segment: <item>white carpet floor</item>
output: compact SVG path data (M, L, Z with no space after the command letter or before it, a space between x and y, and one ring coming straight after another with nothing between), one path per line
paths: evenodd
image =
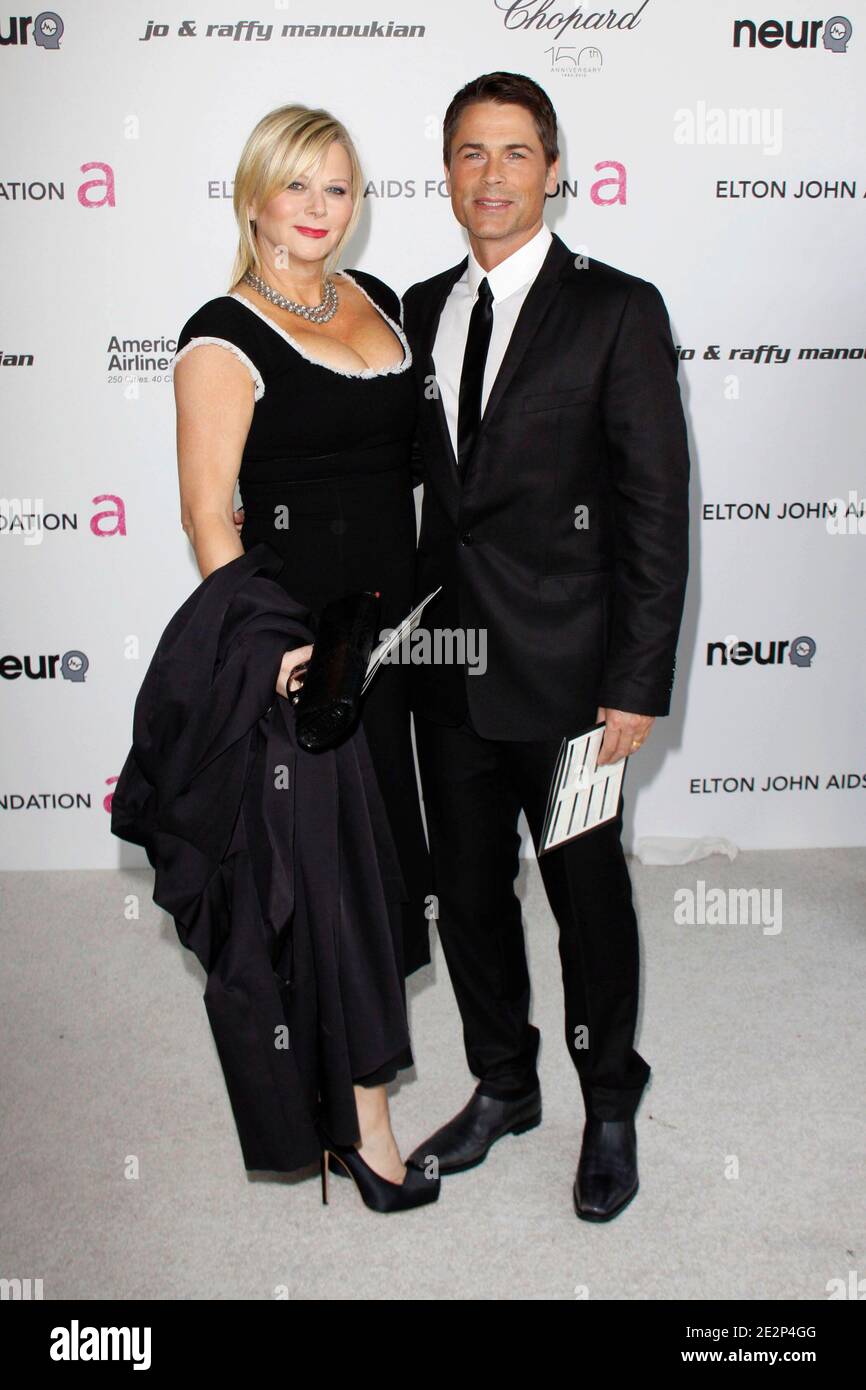
M746 853L732 863L718 856L683 868L631 867L641 929L643 989L638 1048L654 1070L637 1116L641 1191L610 1225L577 1221L570 1196L583 1122L580 1088L565 1046L556 935L534 862L521 875L536 1025L541 1029L542 1125L496 1144L481 1167L443 1180L440 1202L418 1211L384 1217L367 1211L350 1181L332 1180L329 1206L322 1206L317 1169L289 1178L247 1176L201 995L205 979L196 959L179 945L172 921L152 904L149 871L9 873L0 876L3 913L2 1026L3 1048L0 1276L43 1280L44 1299L630 1299L826 1299L834 1281L866 1276L864 1205L864 927L866 923L866 850ZM433 964L410 978L410 1012L416 1068L390 1089L394 1127L404 1155L465 1103L475 1082L466 1068L457 1011L435 929ZM674 892L700 880L713 887L781 889L783 930L771 935L759 925L685 926L674 922ZM140 895L140 920L124 920L128 894ZM124 1176L130 1155L139 1161L139 1177Z

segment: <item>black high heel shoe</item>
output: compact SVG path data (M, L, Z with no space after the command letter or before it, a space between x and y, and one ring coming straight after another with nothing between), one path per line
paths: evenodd
M420 1169L407 1166L403 1183L395 1183L376 1173L364 1160L354 1146L335 1145L323 1136L323 1149L320 1160L323 1204L328 1202L329 1159L334 1158L348 1176L352 1177L366 1206L372 1210L383 1213L407 1210L438 1200L441 1184L439 1177L428 1179Z

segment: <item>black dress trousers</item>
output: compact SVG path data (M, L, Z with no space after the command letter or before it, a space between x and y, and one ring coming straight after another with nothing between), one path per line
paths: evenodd
M416 714L416 737L439 913L439 934L462 1019L467 1061L483 1095L515 1098L529 1093L539 1083L535 1064L541 1034L529 1021L530 991L520 904L513 887L519 867L518 815L523 808L537 849L561 738L531 743L482 739L468 720L458 727L437 724ZM580 1081L587 1116L618 1120L634 1114L651 1069L633 1047L639 990L639 942L629 874L621 842L622 795L615 819L538 858L544 886L557 923L564 995L566 1044ZM596 706L577 717L571 736L596 722Z

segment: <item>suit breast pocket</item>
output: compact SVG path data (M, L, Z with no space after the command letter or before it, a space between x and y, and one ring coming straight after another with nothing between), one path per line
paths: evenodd
M532 413L560 409L590 401L594 398L595 385L592 381L583 384L560 390L529 394L521 400L522 411Z
M606 596L611 582L611 571L608 567L560 573L550 573L538 577L538 591L540 599L545 602L561 602L577 603L600 600Z

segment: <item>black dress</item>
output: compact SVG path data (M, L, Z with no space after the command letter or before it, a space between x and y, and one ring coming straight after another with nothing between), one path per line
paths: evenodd
M381 627L394 628L412 607L416 535L410 459L417 407L409 344L400 327L400 299L384 282L364 271L339 272L352 280L390 326L403 347L403 361L391 369L350 371L328 366L310 356L250 300L234 292L208 301L187 320L178 337L175 361L202 341L222 344L246 364L255 384L254 413L242 456L238 481L245 516L240 538L245 550L265 541L285 562L275 581L316 617L326 602L362 588L381 592ZM401 979L430 961L427 903L432 890L428 853L421 817L409 723L408 666L395 663L381 666L363 702L362 722L408 893L403 912ZM369 1085L393 1078L397 1068L412 1065L409 1050L373 1073L354 1079Z

